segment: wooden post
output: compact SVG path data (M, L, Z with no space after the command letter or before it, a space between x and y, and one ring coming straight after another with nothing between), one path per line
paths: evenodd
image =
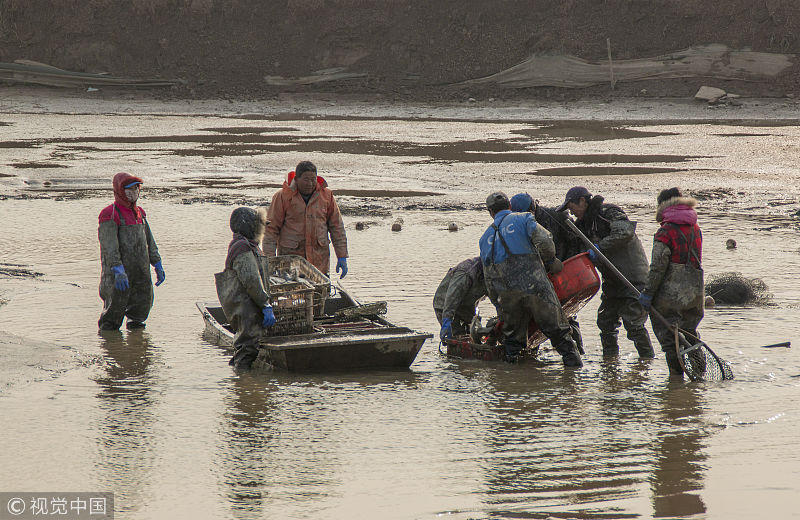
M607 38L607 50L609 63L610 79L611 88L613 91L615 87L615 83L613 69L613 64L611 51L611 47L610 38Z

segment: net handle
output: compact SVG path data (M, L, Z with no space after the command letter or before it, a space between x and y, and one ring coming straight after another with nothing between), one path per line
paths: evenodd
M595 252L597 256L608 269L617 276L620 281L624 282L625 285L634 292L637 298L641 293L605 256L575 225L568 217L565 221L566 224L589 248ZM656 318L665 326L672 330L677 334L678 330L676 326L665 319L655 308L651 306L650 311L651 316ZM687 340L679 334L679 336L687 346L691 346Z

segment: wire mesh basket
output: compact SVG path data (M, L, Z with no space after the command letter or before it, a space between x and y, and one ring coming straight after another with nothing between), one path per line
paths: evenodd
M294 281L306 281L313 285L314 291L314 301L313 314L317 317L322 316L324 312L325 303L330 293L331 285L330 279L312 264L302 257L295 255L279 255L268 259L270 276L281 280Z
M311 333L313 329L313 310L315 289L302 282L288 282L280 284L270 285L270 300L276 319L276 324L272 327L264 329L264 336L276 336Z

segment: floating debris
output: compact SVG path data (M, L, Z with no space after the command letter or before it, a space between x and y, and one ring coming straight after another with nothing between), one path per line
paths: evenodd
M737 242L733 239L728 239L726 242L726 248L730 250L732 249L736 249L737 247Z
M460 230L456 222L450 222L448 225L448 231L453 232Z

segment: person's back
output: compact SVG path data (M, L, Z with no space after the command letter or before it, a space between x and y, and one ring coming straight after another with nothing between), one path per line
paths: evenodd
M475 314L475 307L478 301L487 294L483 271L483 267L480 257L475 257L463 261L449 269L436 291L433 300L433 307L438 321L442 325L440 335L442 339L451 335L461 335L468 332L471 321Z
M527 330L532 318L551 342L554 349L561 354L566 366L583 366L571 335L571 331L545 267L553 272L561 271L561 263L555 256L555 247L547 230L538 225L530 213L512 213L507 195L498 191L487 198L487 207L494 221L479 240L481 254L488 295L497 308L499 317L503 323L503 344L507 359L514 360L527 345Z

